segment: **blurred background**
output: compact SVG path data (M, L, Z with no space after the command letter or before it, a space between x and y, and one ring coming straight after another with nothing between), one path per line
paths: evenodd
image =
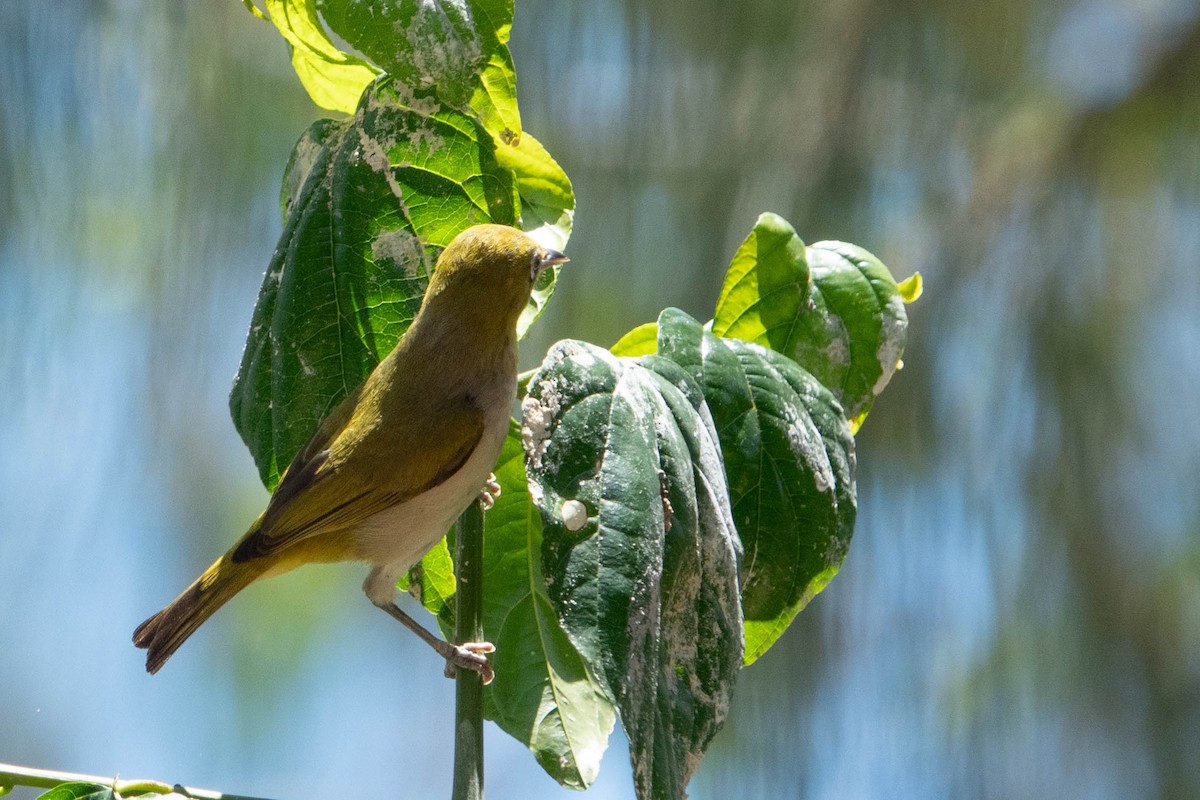
M564 336L607 345L669 304L709 318L728 259L761 210L782 213L808 241L845 238L873 250L900 278L920 269L927 292L913 307L906 362L860 432L857 536L841 573L767 656L742 674L731 716L691 785L692 798L1200 798L1200 14L1196 0L964 3L957 0L758 0L746 3L518 0L513 40L523 119L574 179L579 212L557 298L522 350L526 367ZM152 680L128 636L242 532L266 498L225 406L260 281L280 229L277 189L291 145L317 115L291 70L284 40L232 0L203 3L0 0L0 762L161 780L275 798L444 796L450 788L452 688L431 653L360 596L361 566L309 568L252 588L216 617ZM488 790L490 798L567 798L521 747L489 725ZM626 798L632 789L624 743L615 735L592 798Z

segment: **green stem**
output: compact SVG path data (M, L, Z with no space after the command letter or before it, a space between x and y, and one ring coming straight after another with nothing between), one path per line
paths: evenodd
M16 785L50 789L65 783L90 783L113 788L119 793L129 796L154 792L165 794L173 791L198 800L260 800L262 799L167 784L155 781L139 780L122 781L109 777L45 770L0 763L0 796Z
M459 668L456 679L455 750L452 800L483 800L483 701L481 676L476 672ZM459 518L456 535L456 643L482 641L483 551L483 510L478 502L473 502Z

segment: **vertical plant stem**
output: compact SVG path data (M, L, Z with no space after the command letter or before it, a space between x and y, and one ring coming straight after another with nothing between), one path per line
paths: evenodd
M479 673L459 668L456 679L455 750L452 800L483 800L483 716L482 683ZM483 637L482 622L483 509L478 502L473 502L461 515L457 524L455 560L457 571L455 641L459 643L481 641Z

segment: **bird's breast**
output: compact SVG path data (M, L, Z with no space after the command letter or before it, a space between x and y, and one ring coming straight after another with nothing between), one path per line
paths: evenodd
M480 440L462 467L438 485L420 495L376 514L360 525L353 533L355 551L358 558L383 567L389 576L398 577L420 560L449 529L465 509L480 493L499 456L507 432L512 398L515 392L515 378L492 381L478 391L478 399L484 411L484 425Z

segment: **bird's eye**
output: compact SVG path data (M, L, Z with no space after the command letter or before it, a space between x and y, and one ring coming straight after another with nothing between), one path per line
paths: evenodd
M531 283L535 281L544 267L543 259L543 255L541 251L535 251L531 260L530 279Z

